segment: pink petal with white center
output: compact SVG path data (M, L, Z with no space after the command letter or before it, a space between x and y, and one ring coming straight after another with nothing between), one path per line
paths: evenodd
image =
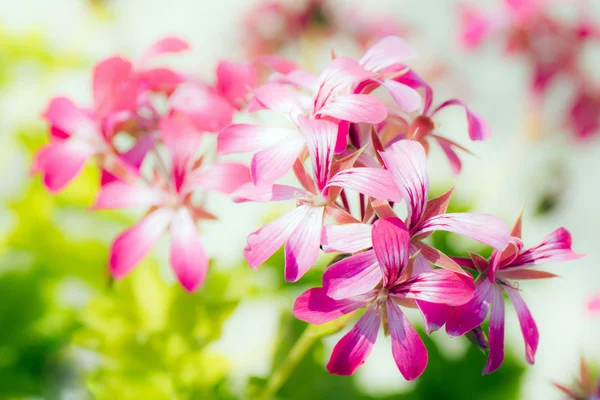
M134 110L137 105L137 89L133 74L133 67L130 62L120 57L112 57L99 62L94 69L93 82L94 110L99 117L105 117L113 112L125 110Z
M410 323L397 304L391 300L387 300L385 310L386 310L392 344L392 353L397 366L405 379L410 381L419 377L424 371L428 362L428 354L425 346L415 329Z
M338 173L329 181L328 186L337 186L352 190L376 199L397 202L402 200L403 196L395 184L391 174L388 170L380 168L369 168L359 167L342 171Z
M352 223L340 225L327 225L323 227L321 242L323 251L327 253L333 252L352 253L372 247L372 241L371 237L372 231L372 225L359 223Z
M189 212L186 208L180 208L174 216L170 226L171 245L170 254L170 262L177 279L187 292L193 292L201 286L205 279L207 273L209 261L200 239L196 225Z
M415 227L420 220L426 206L428 195L429 182L427 172L427 164L426 155L422 145L415 141L409 140L402 140L393 144L389 149L384 152L380 152L380 155L391 174L398 188L405 194L405 198L408 208L408 219L410 228Z
M241 186L231 194L231 200L237 203L248 202L266 202L288 200L296 198L298 196L307 195L304 190L291 186L274 184L274 185L269 184L256 186L251 182Z
M526 358L529 364L534 364L535 359L535 355L539 341L539 335L537 326L526 304L520 294L518 290L508 287L504 287L504 290L512 302L518 317L525 344Z
M145 52L140 58L139 64L142 65L154 58L161 55L166 54L179 53L190 49L188 42L180 38L172 36L170 36L161 39L152 44Z
M331 265L323 274L323 288L327 296L333 299L342 299L364 294L372 290L381 282L382 274L378 261L373 250L371 250L348 257Z
M185 182L187 190L191 191L195 190L196 186L204 189L217 191L226 194L230 194L244 184L251 182L251 176L249 168L245 165L234 162L218 162L195 170L188 174Z
M327 366L329 373L339 375L352 375L367 359L374 345L376 340L381 318L375 310L369 308L356 324L335 346Z
M50 192L55 193L61 190L70 182L78 176L87 162L97 151L89 144L73 138L52 141L42 148L41 148L34 158L32 169L34 173L39 173L43 174L43 182Z
M489 353L487 362L483 370L484 375L489 374L497 370L504 360L504 336L505 314L505 309L504 300L502 294L502 289L496 285L494 285L492 291L491 297L492 306L489 329Z
M220 155L233 153L254 152L266 148L279 142L288 137L298 135L295 130L280 128L275 128L251 124L233 124L222 130L218 136L217 145L217 149Z
M207 86L191 83L182 83L169 98L169 104L171 109L187 116L198 130L209 132L219 132L231 124L235 110L228 100L223 97L215 90Z
M293 315L297 318L303 321L315 324L321 324L331 321L360 308L364 305L364 301L356 301L347 299L339 300L332 299L327 296L322 288L314 288L308 290L302 294L296 299L293 310Z
M388 283L393 284L407 264L410 257L410 235L404 223L398 217L377 219L374 223L372 233L373 248L382 270L384 286Z
M141 262L167 228L173 217L173 213L170 209L160 208L142 219L140 222L125 231L116 238L111 247L109 259L111 272L114 278L121 279L131 272L131 270Z
M346 121L357 123L362 122L372 124L376 124L382 122L387 116L387 107L379 99L367 94L349 94L336 97L328 101L324 106L317 110L316 114L320 116L327 116Z
M305 139L298 135L283 140L255 154L252 159L251 164L251 171L253 180L256 185L270 184L282 177L292 168L296 160L305 146Z
M405 84L392 80L377 81L387 90L401 111L408 112L413 112L418 110L422 107L423 103L422 97L416 90Z
M369 77L372 73L366 70L354 60L346 57L337 57L328 64L323 70L319 78L317 85L317 90L314 101L314 106L313 111L316 113L331 100L341 93L346 93L355 85Z
M474 288L473 279L469 276L462 275L442 269L437 269L412 277L391 289L390 294L396 296L412 299L426 301L432 303L440 303L455 306L459 306L468 302L473 298Z
M421 312L423 316L427 334L431 334L431 333L440 329L446 322L448 318L449 314L451 310L451 306L444 304L440 304L432 303L424 301L416 301L417 305Z
M140 206L146 206L159 205L165 203L169 196L161 190L141 183L129 183L116 180L110 183L103 185L100 190L92 208L95 209L116 209Z
M269 83L257 88L254 92L254 98L263 106L267 109L274 111L287 116L294 121L297 119L298 115L304 114L304 112L299 96L291 91L283 85L279 84Z
M595 297L591 299L591 300L588 304L588 310L592 312L600 312L600 295L596 295Z
M426 233L441 230L459 234L501 250L505 248L509 241L509 229L505 222L501 219L492 215L484 214L460 213L450 213L432 217L422 222L419 226L418 231L414 232L414 237Z
M216 72L217 78L216 88L222 94L232 103L236 105L241 105L247 97L249 92L257 86L258 82L258 75L255 66L251 64L235 62L225 60L218 63Z
M454 150L449 142L441 138L436 138L438 143L446 155L451 167L452 172L456 175L460 174L462 167L462 163L458 155Z
M397 36L388 36L377 41L363 56L359 62L361 66L370 71L377 72L381 71L391 66L404 63L406 60L414 58L417 56L416 52L403 40Z
M296 208L292 211L285 214L268 223L255 232L250 234L247 239L247 245L244 251L244 256L251 268L256 269L277 251L284 244L307 215L310 207L304 205Z
M492 299L492 291L495 286L486 279L478 279L474 291L473 298L466 304L453 308L448 318L446 325L446 330L449 336L461 336L480 325L485 319L488 313L490 303Z
M338 128L336 124L326 120L310 120L300 115L298 120L300 129L305 138L310 157L312 162L313 173L319 191L323 190L328 181L338 133Z
M468 108L464 102L460 100L456 99L446 101L439 106L433 111L432 116L443 108L454 105L460 106L464 108L466 115L468 126L468 130L470 139L475 141L480 140L486 140L491 138L491 129L487 122L480 117Z
M285 245L285 280L288 282L296 282L313 266L317 259L320 249L320 240L323 223L324 207L309 207L302 221L296 229L288 239Z
M519 267L544 264L549 262L566 261L574 260L582 257L585 255L574 253L571 248L572 244L571 234L566 229L561 227L548 235L538 245L521 252L519 255L507 268Z
M68 99L63 97L58 97L52 99L43 115L50 125L54 134L60 138L65 138L72 135L90 139L99 138L100 134L96 126L95 122L86 111L79 108Z

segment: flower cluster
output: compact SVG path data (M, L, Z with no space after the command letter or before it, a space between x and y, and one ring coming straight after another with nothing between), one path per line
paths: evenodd
M498 37L504 41L505 51L510 55L518 55L527 60L531 74L529 88L534 104L538 106L553 84L559 80L568 82L573 91L571 102L564 104L566 124L577 139L584 139L600 132L600 92L587 72L583 63L584 52L589 43L600 40L600 33L590 19L589 7L583 2L570 2L571 7L579 14L575 21L567 21L552 14L550 10L551 0L504 0L498 7L484 11L463 3L460 8L461 20L460 41L468 49L475 49L489 38Z
M181 285L188 291L196 290L205 279L209 258L200 241L196 223L217 217L204 207L205 193L213 191L229 194L234 202L270 202L292 200L297 206L249 235L243 255L254 270L284 246L286 282L297 282L316 262L321 251L343 255L323 273L322 286L305 291L294 303L294 316L315 325L365 310L355 326L336 344L327 369L333 374L350 375L367 359L381 326L391 336L393 357L406 380L420 377L427 364L427 349L404 313L405 308L419 308L428 333L444 326L451 336L476 335L481 346L490 348L490 356L484 372L493 372L503 361L504 292L516 307L525 339L527 360L533 362L538 340L537 328L518 290L515 280L545 278L553 275L528 268L546 262L579 258L571 249L571 237L564 227L554 231L535 247L525 249L520 238L521 218L511 232L501 219L490 214L447 213L452 190L430 200L427 158L430 143L440 144L456 174L462 169L458 152L466 148L438 134L435 115L446 107L457 106L464 109L470 140L485 140L491 136L488 125L461 101L453 98L433 107L433 89L406 63L416 56L414 50L396 35L380 39L358 59L334 55L318 76L276 56L260 61L275 70L265 82L258 82L255 65L223 61L217 67L217 83L211 86L168 68L150 66L159 55L187 50L187 43L171 37L154 44L136 64L117 56L101 62L95 69L93 83L94 105L91 109L77 107L67 98L52 99L45 116L51 127L51 142L37 153L33 170L42 173L48 190L56 192L69 183L92 157L102 172L101 188L93 209L112 209L145 205L149 211L138 223L115 238L108 261L114 278L123 278L140 262L167 229L171 239L170 263ZM427 242L427 238L438 230L466 237L495 248L489 261L473 253L470 259L452 258ZM282 125L231 123L238 109L249 113L264 112L280 117ZM235 153L251 153L250 166L216 160L215 148L200 146L209 134L217 132L216 151L219 156ZM489 344L481 328L491 305ZM294 173L298 186L281 183L288 173Z

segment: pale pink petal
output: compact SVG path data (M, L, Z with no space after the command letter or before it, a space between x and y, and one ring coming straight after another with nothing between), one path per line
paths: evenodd
M296 131L290 129L266 127L267 126L248 124L233 124L222 130L218 136L217 147L219 154L223 155L233 153L254 152L268 147L282 141L282 139L296 135Z
M533 364L535 360L535 355L539 341L539 335L537 326L526 304L520 294L519 290L508 287L504 287L504 290L512 302L518 317L525 344L526 360L527 358L528 363Z
M383 81L378 81L390 94L401 111L408 112L412 112L416 111L422 107L423 103L422 97L416 90L405 84L392 80L381 80Z
M269 78L269 82L277 83L282 84L289 84L312 91L316 88L318 78L314 75L308 72L301 69L297 69L286 74L281 74L275 73Z
M218 63L216 72L217 78L216 87L229 101L236 105L241 105L245 100L249 92L257 86L258 82L258 75L255 66L251 64L235 62L225 60Z
M197 228L189 212L186 208L180 208L174 216L170 226L171 245L170 254L170 262L177 279L187 292L193 292L201 286L205 279L208 268L209 260L206 254L199 236Z
M508 268L543 264L553 262L574 260L583 257L583 255L575 253L571 250L572 244L571 234L566 229L561 227L548 235L537 245L522 252L511 264Z
M431 333L440 329L446 322L448 318L449 314L451 310L451 306L446 304L432 303L424 301L416 301L417 305L421 312L423 316L427 334L431 334Z
M147 216L135 225L125 231L116 238L111 247L109 259L112 276L118 279L125 277L135 266L141 262L167 228L172 219L173 215L171 209L160 208Z
M462 275L443 269L437 269L412 277L391 289L390 294L396 296L412 299L426 301L432 303L440 303L455 306L459 306L468 302L473 298L474 288L473 279L469 276Z
M163 191L145 184L139 183L129 183L116 180L102 186L92 208L95 209L115 209L139 206L144 206L159 205L165 203L169 196Z
M507 245L509 241L509 229L505 222L501 219L492 215L484 214L460 213L450 213L432 217L422 222L419 226L418 231L414 232L414 237L426 233L441 230L456 233L460 235L465 236L498 249L504 249Z
M409 211L408 215L409 227L412 228L419 222L424 211L427 203L429 184L427 172L427 164L426 155L422 145L415 141L409 140L402 140L393 144L389 149L384 152L379 152L387 168L391 173L398 188L403 191Z
M372 225L359 223L352 223L340 225L327 225L323 227L321 242L324 252L328 253L333 252L352 253L372 247L372 241L371 237L372 229Z
M363 56L359 62L364 68L370 71L378 72L394 65L404 63L406 60L414 58L417 56L416 52L403 40L397 36L388 36L377 41Z
M320 249L320 240L323 223L324 207L309 207L302 221L296 229L288 239L285 245L285 280L289 282L296 282L313 266L317 259Z
M238 203L251 201L252 202L267 202L293 199L300 195L304 195L307 193L302 189L286 185L272 184L274 185L269 184L256 186L251 182L241 186L232 193L231 198L234 202Z
M299 296L294 303L293 314L295 317L303 321L315 324L320 324L334 320L357 309L362 308L365 302L346 299L340 300L335 300L328 297L322 288L314 288L308 290Z
M412 70L409 71L393 79L394 80L409 86L417 90L421 89L424 90L424 99L423 114L428 114L432 104L433 100L433 91L430 85L425 82L421 77Z
M137 105L137 90L133 76L133 67L130 62L120 57L112 57L102 61L96 65L93 75L93 86L94 108L98 116L104 117L113 112L123 110L134 110Z
M87 162L96 152L94 148L88 143L72 138L53 141L39 150L34 159L32 168L35 173L39 172L43 174L43 180L45 185L49 191L55 193L62 189L70 182L78 176Z
M446 330L449 336L460 336L480 325L485 319L488 313L489 307L492 297L492 291L495 285L491 283L486 279L479 279L475 287L473 298L466 304L453 308L448 318L446 325Z
M392 353L397 366L405 379L410 381L419 377L424 371L428 362L428 354L425 346L418 334L396 303L391 300L387 300L385 309L387 314L387 317L392 344Z
M275 55L264 55L259 57L258 58L258 62L267 66L280 73L285 74L289 73L295 70L299 69L298 65L292 61L286 59Z
M297 116L304 113L299 96L291 91L283 85L279 84L269 83L257 88L254 92L254 97L261 105L270 110L272 110L285 115L296 121Z
M185 184L189 191L194 190L196 186L205 189L212 190L227 194L231 194L241 186L251 181L251 176L249 168L245 165L234 162L218 162L198 169L193 171L187 175Z
M483 370L483 374L489 374L497 370L504 360L504 335L505 311L504 300L502 294L502 289L495 285L494 284L491 297L492 307L490 319L489 334L489 353L487 362Z
M172 36L170 36L161 39L152 44L145 52L140 58L139 64L142 65L149 61L153 58L159 56L163 54L173 53L177 53L189 50L190 48L188 42L180 38Z
M318 189L322 192L327 183L333 158L338 132L338 128L336 124L326 120L310 120L302 116L299 119L299 126L305 138L310 157L312 162L313 173Z
M256 269L270 257L285 243L305 217L309 210L309 206L300 206L268 223L255 232L250 234L247 239L247 245L244 251L244 257L252 268Z
M305 145L305 139L298 135L283 140L274 145L267 148L255 154L251 162L251 171L253 180L256 185L270 184L283 176L290 171Z
M349 94L336 97L330 100L322 107L316 113L321 116L328 116L342 120L356 123L363 122L371 124L376 124L382 122L387 116L387 107L379 99L367 94Z
M319 78L317 85L317 91L315 97L313 110L315 113L320 111L325 104L333 99L342 92L347 92L355 85L369 77L371 73L358 64L358 62L352 59L344 57L337 57L328 64L323 70Z
M383 280L384 284L390 283L394 283L403 269L407 264L410 257L410 235L404 223L398 218L383 218L378 220L374 223L372 233L373 247L384 276Z
M377 312L370 307L356 324L335 346L327 366L329 373L339 375L351 375L365 362L371 351L375 343L381 319Z
M375 288L382 279L382 273L374 251L371 250L366 252L360 253L343 259L331 265L323 274L323 285L326 295L334 299L342 299L364 294Z
M488 140L491 136L491 129L487 122L480 117L468 108L465 103L460 100L456 99L446 101L439 106L433 111L432 115L436 113L442 109L449 106L455 105L463 107L465 111L467 119L469 136L473 141L480 140Z
M425 272L429 272L433 270L433 269L429 261L425 258L421 252L413 260L412 270L413 270L412 276L415 276ZM418 247L411 243L411 255L413 256L419 249Z
M474 49L480 45L493 29L493 24L489 17L477 9L469 5L461 4L459 7L460 21L459 38L462 45L468 49Z
M337 186L355 191L376 199L397 202L401 201L403 198L402 194L394 183L392 176L388 170L379 168L368 168L360 167L342 171L338 173L329 181L328 186Z
M86 111L79 108L68 99L63 97L58 97L52 99L43 115L50 125L54 136L61 138L65 138L72 135L76 135L83 138L89 138L91 139L101 137L94 121Z
M189 117L196 128L201 131L212 132L219 132L227 126L231 124L235 110L228 100L223 97L215 90L209 87L198 84L190 83L182 83L169 98L169 104L172 109Z

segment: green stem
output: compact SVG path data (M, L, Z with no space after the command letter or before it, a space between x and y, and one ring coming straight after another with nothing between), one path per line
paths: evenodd
M291 349L285 362L275 371L271 375L263 391L257 398L257 400L269 400L273 398L282 387L301 361L313 346L315 342L322 338L338 332L344 328L352 318L355 313L351 313L334 321L320 325L316 325L310 324L298 339Z

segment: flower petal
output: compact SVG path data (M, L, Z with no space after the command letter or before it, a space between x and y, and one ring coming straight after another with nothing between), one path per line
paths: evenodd
M372 241L371 237L372 231L372 225L360 223L351 223L340 225L327 225L323 227L321 242L324 252L328 253L331 252L352 253L372 247Z
M319 77L317 85L317 91L315 95L313 112L318 113L330 101L342 92L347 92L355 85L369 77L371 73L360 66L358 62L350 58L344 57L335 57L323 70Z
M502 289L495 284L492 290L492 307L490 319L489 334L489 343L490 349L487 361L482 374L489 374L497 370L504 360L504 337L505 311L504 300L502 294Z
M403 40L397 36L387 36L376 42L363 56L359 62L361 66L370 71L378 72L394 65L404 63L406 60L414 58L417 56L416 52Z
M407 380L413 380L419 377L424 371L428 362L428 355L424 344L416 331L402 312L396 303L389 299L386 303L386 310L392 344L392 353L397 366L403 376Z
M351 375L365 362L371 351L376 340L380 322L380 316L370 307L356 324L335 346L327 366L329 373L339 375Z
M346 121L357 123L362 122L372 124L376 124L382 122L387 116L387 107L377 98L367 94L350 94L338 96L330 100L322 107L318 110L317 114L321 116L327 116Z
M600 295L597 295L591 299L588 304L588 310L592 312L600 312Z
M469 136L473 141L480 140L486 140L491 138L491 129L487 122L480 117L468 108L464 102L460 100L456 99L452 99L443 103L439 106L433 111L432 115L436 113L442 109L449 106L455 105L463 107L465 111L467 119Z
M384 276L383 280L385 286L388 282L394 283L399 276L401 271L405 268L410 257L410 234L401 219L395 218L385 218L379 219L374 223L372 233L373 247Z
M454 150L451 143L443 138L437 136L436 140L444 152L450 164L452 172L456 175L460 174L462 167L462 163L458 155Z
M480 325L486 318L492 298L492 291L495 284L490 283L487 279L477 279L473 297L468 303L453 308L448 318L446 325L446 330L449 336L460 336Z
M533 364L535 360L535 355L539 341L539 333L535 322L526 304L520 294L518 290L508 287L504 287L504 290L512 302L518 317L525 344L526 360L527 358L528 363Z
M170 262L173 269L178 280L187 292L193 292L201 286L205 279L207 273L209 261L199 236L197 228L190 214L186 208L180 208L174 216L170 226L171 243L170 256Z
M331 321L362 307L365 302L350 300L335 300L328 297L322 288L314 288L306 291L297 298L294 304L293 314L297 318L303 321L315 324L321 324Z
M43 114L43 116L51 126L53 135L59 138L65 138L72 135L76 135L83 138L89 138L91 139L100 137L95 121L91 117L89 113L77 107L70 99L63 97L56 97L50 101L46 110Z
M220 155L235 153L254 152L268 147L296 134L295 130L280 128L275 128L251 124L233 124L222 130L218 136L217 143L217 149Z
M140 58L139 64L144 64L154 58L161 55L165 54L169 54L182 52L190 49L188 42L180 38L173 36L169 36L161 39L152 44L145 52Z
M323 274L323 288L327 296L333 299L342 299L364 294L375 288L382 279L382 273L374 251L371 250L348 257L331 265Z
M462 275L443 269L437 269L414 276L394 287L390 292L391 295L418 300L422 300L433 303L440 303L455 306L459 306L468 302L473 298L474 290L473 279L469 276Z
M416 90L409 86L393 80L382 80L378 81L389 93L401 111L408 112L413 112L418 110L422 107L423 103L422 97Z
M286 115L295 121L297 116L304 113L299 96L287 89L284 85L272 83L268 83L258 88L254 91L254 97L261 105L270 110Z
M266 202L288 200L296 198L297 195L303 195L307 192L303 190L295 187L284 185L275 184L273 185L262 185L256 186L251 182L241 186L232 193L231 198L234 202L238 203L251 201L252 202Z
M310 120L302 116L299 119L299 124L302 134L304 135L312 163L313 172L317 184L317 188L321 191L323 190L328 181L338 133L338 128L336 124L326 120Z
M291 170L295 162L305 145L305 139L298 135L283 140L274 145L267 148L255 154L251 162L251 167L252 177L255 185L271 184Z
M507 268L519 267L544 264L549 262L566 261L574 260L583 257L583 255L575 253L571 250L572 242L571 235L567 229L561 227L548 235L537 245L522 252Z
M166 202L168 195L161 190L141 183L129 183L116 180L106 184L101 187L92 209L116 209L140 206L144 206L159 205Z
M241 106L244 102L249 92L257 86L258 82L258 75L255 66L250 63L242 63L225 60L218 62L216 71L217 79L216 88L222 94L234 105Z
M147 216L135 225L125 231L116 238L111 247L110 255L109 259L111 272L114 278L120 279L126 276L136 265L140 263L160 237L167 228L172 219L173 215L171 209L160 208Z
M105 117L111 113L124 110L134 110L137 105L137 89L133 76L133 67L130 62L120 57L112 57L102 61L95 66L93 74L93 85L94 107L96 114L100 117Z
M433 331L437 331L445 324L447 320L451 310L451 306L446 304L432 303L424 301L416 301L417 305L421 312L423 316L427 334L431 334Z
M369 168L359 167L342 171L336 174L329 182L328 186L337 186L356 191L376 199L397 202L402 200L403 196L395 184L389 171L385 169L377 168Z
M317 259L320 249L320 241L323 224L324 207L309 207L304 218L300 224L288 239L285 245L285 280L289 282L294 282L298 280L313 266Z
M186 82L178 86L174 93L169 98L169 104L172 109L188 117L199 131L212 132L219 132L232 123L235 108L223 97L214 89L204 85Z
M241 186L251 181L251 176L249 168L243 164L232 162L219 162L198 169L187 175L185 185L191 192L197 186L204 189L217 191L223 193L228 194L232 193Z

